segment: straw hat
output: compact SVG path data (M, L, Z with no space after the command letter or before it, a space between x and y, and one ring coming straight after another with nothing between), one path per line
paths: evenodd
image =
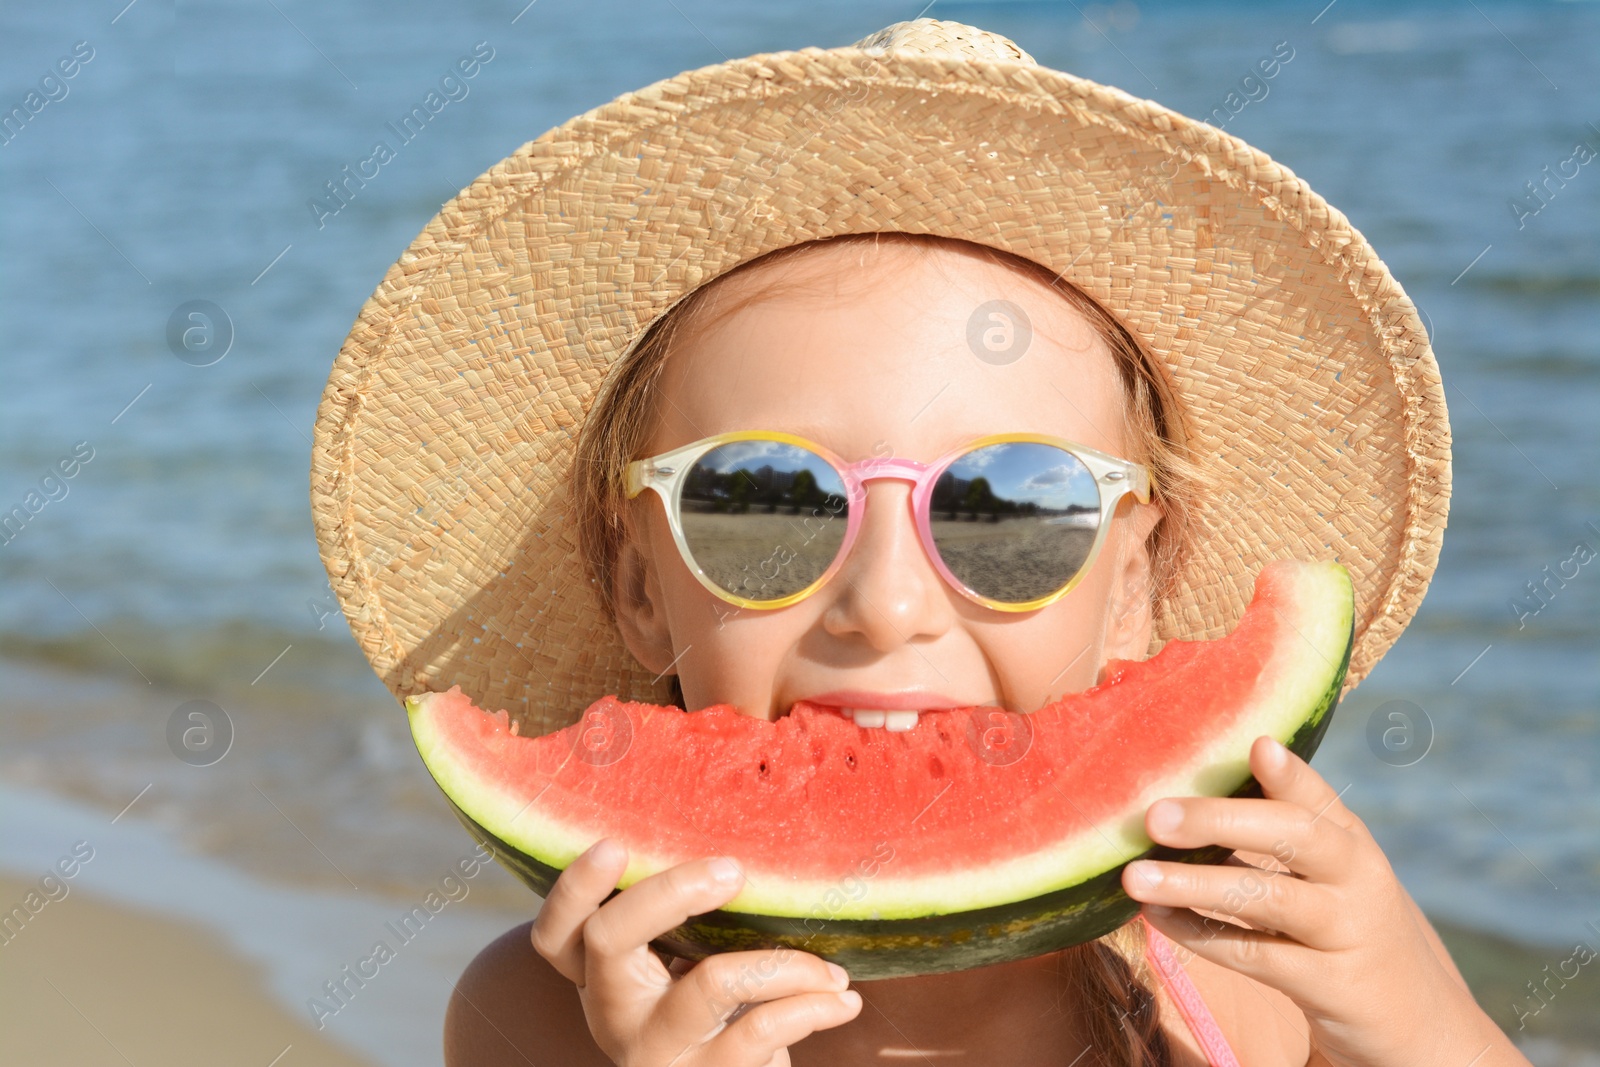
M1223 637L1243 613L1260 566L1273 558L1338 559L1355 582L1355 639L1345 691L1362 680L1415 614L1436 564L1450 496L1450 435L1440 373L1415 308L1363 236L1291 171L1232 135L1115 88L1042 67L1009 40L966 25L924 18L891 26L849 47L760 54L689 71L617 98L528 142L447 203L388 272L341 347L317 413L310 491L321 553L349 624L374 669L397 698L458 684L483 707L504 708L541 733L572 722L601 694L667 704L669 683L636 663L602 610L579 553L566 490L577 430L607 376L654 319L696 286L775 248L827 236L878 231L930 232L999 247L1046 265L1100 300L1164 361L1181 403L1185 437L1229 488L1204 506L1198 541L1173 596L1157 608L1152 655L1168 640Z

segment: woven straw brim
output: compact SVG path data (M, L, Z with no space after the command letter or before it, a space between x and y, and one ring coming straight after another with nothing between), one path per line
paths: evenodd
M324 560L350 626L377 673L397 697L458 684L482 706L511 709L528 731L564 726L603 693L666 704L669 681L641 668L604 617L579 555L567 488L577 430L609 370L660 312L695 287L766 251L821 237L885 230L940 234L1003 248L1052 268L1108 306L1164 360L1182 402L1186 438L1228 486L1202 509L1198 538L1175 595L1159 607L1151 653L1173 638L1219 638L1239 619L1263 563L1281 557L1343 562L1355 582L1355 641L1345 691L1361 681L1414 615L1436 564L1449 496L1450 435L1439 372L1416 310L1362 235L1292 172L1229 134L1113 88L1032 64L897 50L809 49L739 59L670 78L581 115L524 146L447 203L384 278L339 353L318 412L312 461L312 510Z

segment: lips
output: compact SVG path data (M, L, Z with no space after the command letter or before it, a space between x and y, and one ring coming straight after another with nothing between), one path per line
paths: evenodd
M892 710L925 710L955 708L972 706L972 703L928 691L905 690L894 692L880 692L840 689L800 698L812 703L841 708Z

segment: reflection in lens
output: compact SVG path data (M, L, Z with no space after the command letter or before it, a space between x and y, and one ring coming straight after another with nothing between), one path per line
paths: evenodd
M757 439L731 442L706 453L686 474L680 500L681 525L692 557L707 577L730 593L756 601L774 600L797 593L819 579L836 557L848 523L848 501L842 478L826 460L805 448L783 442Z
M1067 583L1081 568L1093 543L1100 519L1099 492L1093 476L1076 456L1055 446L1034 442L1008 442L979 447L956 461L937 479L932 493L930 522L933 539L944 563L957 578L977 593L1005 603L1023 603L1051 595Z

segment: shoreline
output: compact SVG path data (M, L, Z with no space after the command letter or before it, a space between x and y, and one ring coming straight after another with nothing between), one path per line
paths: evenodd
M374 891L401 898L436 880L472 845L415 752L404 713L373 675L362 692L316 687L314 675L298 677L281 665L255 688L241 683L202 689L159 682L147 685L115 672L75 669L0 655L0 684L10 699L0 721L0 781L88 804L113 817L152 821L185 845L267 883L330 891ZM508 873L479 880L474 892L479 901L530 914L538 901ZM182 738L205 731L217 741L218 752L186 752Z
M443 905L428 902L434 886L419 886L408 896L274 884L181 845L170 830L132 815L116 817L82 802L0 782L0 905L33 913L0 949L7 984L42 1002L38 1015L0 1029L0 1062L43 1062L4 1054L12 1046L49 1049L53 1035L67 1032L60 1010L83 1022L39 976L43 975L79 1003L85 1016L104 1026L89 1002L113 1004L140 1047L160 1051L135 1062L174 1062L198 1048L196 1063L218 1063L218 1048L192 1039L211 1030L189 1022L187 1005L240 1022L240 1033L288 1035L262 1057L253 1045L242 1059L266 1065L288 1045L328 1049L323 1063L399 1066L438 1063L444 1014L456 977L482 946L535 911L505 912L471 895L490 867L460 882ZM391 959L378 973L352 974L380 938L393 943ZM228 1052L244 1051L226 1027L213 1035ZM387 932L398 922L408 935L398 939ZM89 1062L81 1055L60 1062Z

